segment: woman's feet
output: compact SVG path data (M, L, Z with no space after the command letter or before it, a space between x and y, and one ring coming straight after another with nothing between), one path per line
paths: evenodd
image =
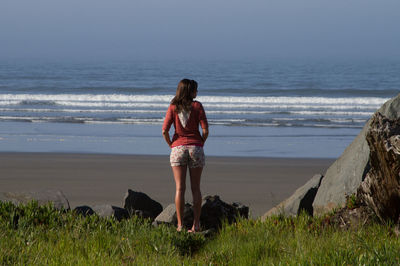
M197 227L193 226L192 228L188 230L188 233L196 233L201 232L200 226Z
M194 227L194 226L186 232L191 233L196 233L201 232L201 231L200 227ZM176 231L178 232L182 232L183 228L183 226L177 226Z

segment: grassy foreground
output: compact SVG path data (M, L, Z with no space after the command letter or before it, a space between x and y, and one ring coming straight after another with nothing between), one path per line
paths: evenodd
M322 219L311 218L305 215L294 218L273 217L264 222L257 220L242 220L232 225L225 225L220 232L209 238L197 234L177 233L174 228L164 226L154 227L148 222L134 218L118 222L112 219L105 219L95 216L83 217L70 212L62 212L54 209L50 206L39 206L34 202L24 206L16 206L9 203L0 203L0 265L18 264L31 265L36 264L89 265L118 265L123 264L146 265L189 265L193 264L206 265L247 265L290 264L303 265L350 264L385 265L400 264L400 240L393 225L384 225L376 224L360 227L356 230L342 230L334 226L329 225Z

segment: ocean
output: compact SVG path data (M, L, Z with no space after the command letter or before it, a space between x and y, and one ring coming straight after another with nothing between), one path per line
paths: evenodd
M165 113L174 94L178 83L183 78L195 79L199 84L197 100L203 103L210 125L210 135L205 147L206 154L216 156L337 158L352 141L372 114L386 101L400 93L400 60L336 60L276 60L239 61L205 60L189 61L96 61L6 60L0 61L0 152L64 152L168 155L169 150L161 135L161 127Z

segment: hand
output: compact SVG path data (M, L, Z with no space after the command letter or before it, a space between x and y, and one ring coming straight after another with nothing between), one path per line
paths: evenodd
M167 144L171 149L172 147L171 148L172 144L169 134L169 133L168 131L164 131L163 129L162 134Z
M209 134L208 128L204 129L202 131L203 135L202 133L203 146L204 144L205 143L207 138L208 138L208 134Z

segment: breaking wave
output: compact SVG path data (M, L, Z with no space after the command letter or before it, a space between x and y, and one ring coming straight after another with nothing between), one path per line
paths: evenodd
M379 97L327 97L249 96L234 96L199 96L198 100L202 102L208 115L211 124L235 126L291 126L300 127L304 126L313 127L362 127L371 114L383 104L389 98ZM91 94L0 94L0 121L72 123L112 123L133 124L137 123L148 124L161 124L167 108L174 95Z

